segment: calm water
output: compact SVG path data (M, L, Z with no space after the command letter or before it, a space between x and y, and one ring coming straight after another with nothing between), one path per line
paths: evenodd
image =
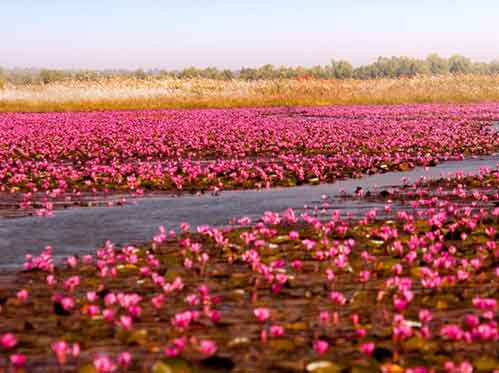
M368 176L358 179L349 179L330 184L259 190L222 192L219 196L205 195L201 196L161 197L148 197L135 200L136 203L120 207L100 208L77 208L55 212L55 216L50 218L38 217L29 217L13 219L0 219L0 266L14 266L23 262L24 256L27 252L38 253L45 245L53 245L56 257L77 253L91 252L106 240L119 244L139 242L151 239L159 225L164 225L166 229L177 228L181 222L187 222L194 226L206 224L213 225L226 225L230 218L239 218L246 215L257 219L266 211L283 211L289 207L300 209L307 205L317 205L325 194L330 197L340 196L343 192L351 194L360 186L366 190L381 189L402 184L402 176L413 182L423 176L430 177L439 177L459 170L467 172L477 171L481 167L495 168L499 160L499 156L496 155L442 163L426 171L421 167L405 172L393 172ZM377 205L358 201L335 201L332 207L344 213L350 211L357 215Z

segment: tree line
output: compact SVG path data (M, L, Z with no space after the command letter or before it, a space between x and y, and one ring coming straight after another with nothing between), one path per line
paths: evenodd
M214 67L201 68L191 67L180 70L171 71L158 69L142 70L65 70L22 68L0 69L0 89L5 82L15 85L32 84L46 84L52 82L68 80L85 81L90 81L105 77L124 77L140 79L175 78L182 79L203 78L221 80L241 79L250 81L259 80L300 79L361 79L392 78L457 74L494 75L499 74L499 59L491 62L476 62L467 57L460 55L454 55L446 59L434 53L423 59L404 57L380 57L373 63L355 67L347 60L331 60L329 64L310 67L302 67L276 66L269 64L254 68L244 67L238 70L222 69Z

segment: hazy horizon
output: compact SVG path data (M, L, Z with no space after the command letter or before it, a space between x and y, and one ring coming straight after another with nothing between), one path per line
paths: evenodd
M161 1L145 0L140 3L133 1L91 0L76 3L59 0L19 0L2 3L4 19L0 24L0 30L5 37L0 47L0 67L38 67L72 69L179 69L190 66L237 69L244 66L259 66L267 63L289 66L327 64L331 58L349 60L356 66L372 62L379 56L403 55L422 58L433 52L445 57L460 53L477 61L487 62L499 58L499 30L495 24L499 16L499 4L492 0L453 0L406 2L391 0L361 0L348 2L332 0L289 1L279 0L257 0L247 3L224 0L214 1Z

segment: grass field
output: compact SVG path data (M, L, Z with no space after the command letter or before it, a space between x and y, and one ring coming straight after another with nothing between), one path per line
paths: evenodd
M20 112L85 111L112 109L204 108L212 108L277 106L341 105L360 104L443 103L469 103L499 100L499 76L464 76L419 77L410 79L343 80L301 80L245 81L239 80L223 81L203 79L180 80L176 79L104 79L99 81L81 82L70 81L53 83L44 85L6 86L0 90L0 112Z

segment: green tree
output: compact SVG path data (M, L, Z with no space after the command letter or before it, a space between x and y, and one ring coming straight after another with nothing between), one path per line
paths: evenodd
M409 68L409 76L414 77L414 76L425 75L430 75L430 70L428 65L425 60L417 59L410 59L408 60Z
M80 81L93 81L97 80L100 75L98 72L89 70L80 70L75 73L73 77L77 80Z
M471 70L472 74L479 75L490 75L491 73L491 64L486 63L482 62L473 62L471 66Z
M328 76L328 72L324 67L320 65L316 65L309 69L309 75L310 75L316 79L326 79L330 76Z
M239 77L244 80L256 80L257 78L257 70L253 68L246 68L242 67L239 73Z
M386 58L388 57L378 57L377 61L371 65L371 77L375 78L380 77L394 77L398 75L400 71L400 64L396 57Z
M491 74L499 74L499 60L495 60L490 63L490 65L489 70Z
M331 70L334 78L339 79L344 79L351 78L353 74L353 67L350 62L349 62L345 60L341 60L337 61L333 60L331 62Z
M232 80L234 79L234 75L233 71L232 71L228 69L224 69L222 72L222 79L227 80Z
M366 66L360 66L356 68L355 68L353 72L353 76L355 79L359 79L364 80L371 78L369 68Z
M257 79L263 79L270 80L277 79L278 77L278 72L274 67L272 64L266 64L257 69Z
M455 74L466 74L471 73L472 67L472 63L470 59L461 55L454 55L449 58L449 69L450 73Z
M201 76L200 72L197 68L193 67L189 67L184 69L179 73L179 77L182 78L188 78L186 79L197 78Z
M435 53L431 53L433 54L428 55L426 59L427 64L432 75L441 75L448 74L449 72L449 65L447 59L441 57L437 54Z
M39 75L39 79L41 83L46 84L54 82L61 81L69 77L69 74L61 70L57 70L41 69Z

